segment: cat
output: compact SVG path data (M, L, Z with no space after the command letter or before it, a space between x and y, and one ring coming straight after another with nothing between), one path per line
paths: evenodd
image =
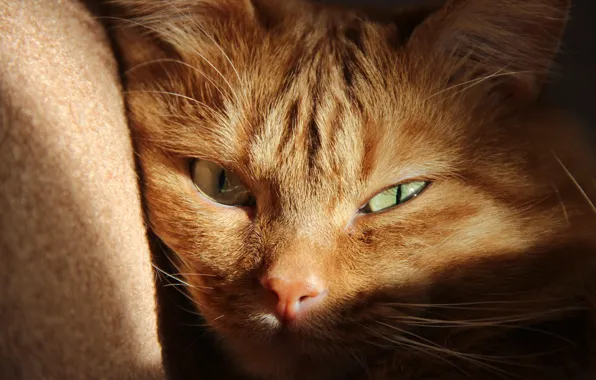
M436 8L372 11L301 0L114 0L115 38L122 56L128 113L141 168L143 193L150 227L172 253L178 278L230 362L248 378L286 380L311 379L441 380L462 379L593 379L596 272L596 159L577 122L546 103L540 95L558 51L570 4L568 0L450 0Z

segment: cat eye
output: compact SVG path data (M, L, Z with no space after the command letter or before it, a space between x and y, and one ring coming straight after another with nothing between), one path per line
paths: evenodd
M369 201L360 211L364 213L376 213L396 206L404 203L416 197L428 186L429 182L421 181L413 181L392 187L381 192L373 197Z
M254 205L255 201L253 196L246 186L242 182L238 175L225 169L213 162L200 159L195 159L191 161L190 170L191 178L199 192L206 197L213 201L224 205L237 206L249 206Z

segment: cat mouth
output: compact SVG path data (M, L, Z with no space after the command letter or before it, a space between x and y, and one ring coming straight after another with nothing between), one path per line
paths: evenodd
M289 321L280 319L272 313L262 313L252 316L244 323L240 326L233 326L224 334L228 337L234 339L245 339L253 342L258 345L276 346L285 347L292 347L298 351L310 349L314 346L319 347L325 347L334 345L340 335L334 327L322 317L310 316L296 320Z
M313 321L307 319L299 320L281 320L273 314L266 314L259 317L259 331L263 328L268 330L270 336L274 339L293 341L298 341L306 339L309 337L319 336L321 332L321 327L316 325Z

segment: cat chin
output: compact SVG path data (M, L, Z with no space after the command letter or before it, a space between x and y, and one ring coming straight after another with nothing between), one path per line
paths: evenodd
M347 379L351 373L357 372L358 368L352 356L345 354L314 353L308 354L292 349L292 345L253 343L243 340L231 340L227 339L223 341L224 348L241 370L259 380L324 380Z
M243 372L260 380L300 380L304 379L323 380L347 379L349 373L355 372L358 368L352 355L348 354L345 347L340 347L328 338L324 338L319 330L322 327L307 323L290 326L281 324L273 314L262 313L250 318L251 329L241 328L236 325L229 326L224 324L222 319L216 320L213 324L215 334L220 336L221 348L238 368Z

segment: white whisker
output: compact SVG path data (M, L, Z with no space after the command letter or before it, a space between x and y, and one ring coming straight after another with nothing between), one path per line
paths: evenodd
M242 85L242 81L239 73L229 57L222 48L215 40L211 35L207 33L205 29L200 26L191 16L185 13L179 8L174 5L175 4L170 4L175 10L179 12L184 16L188 18L201 32L209 38L220 51L223 55L232 68L238 80L240 85Z
M453 85L435 93L424 99L424 101L426 101L432 98L441 94L449 91L456 88L470 84L475 84L478 82L480 82L500 74L501 72L507 68L507 66L505 66L494 73L490 75L480 78L476 78L460 83ZM508 75L506 72L504 75Z
M553 183L553 187L555 191L557 197L564 217L568 226L570 226L570 223L566 207L563 201L559 191L557 187Z
M210 110L213 111L211 107L210 107L206 104L198 100L188 96L181 94L173 92L168 91L156 90L127 90L123 92L126 93L154 93L158 94L169 95L177 97L191 101L201 105Z
M464 92L490 79L498 77L509 76L526 73L529 73L529 71L518 71L516 72L510 72L498 74L496 73L486 76L464 88L461 90L453 94L452 96L455 96Z
M587 194L568 169L554 151L551 151L555 159L565 172L566 174L576 187L590 206L593 212L596 213L596 207Z
M174 275L191 276L209 277L218 277L215 275L211 274L193 273L177 273Z
M168 278L172 279L178 282L178 284L169 284L165 286L178 286L183 285L189 288L195 289L197 290L210 289L212 288L206 287L202 287L192 285L179 278L168 273L160 268L156 265L152 264L155 269L164 275Z
M385 303L387 305L408 307L419 308L453 308L458 309L461 307L467 307L464 309L469 309L468 306L487 305L519 304L534 303L541 303L557 301L562 300L559 298L547 298L540 300L521 300L499 301L485 301L469 302L447 303L401 303L397 302ZM489 310L495 310L493 309L486 309Z
M111 19L131 23L131 24L145 28L154 32L168 37L175 41L180 42L178 38L174 35L163 30L157 29L149 25L133 20L126 19L118 17L103 16L98 18ZM228 80L206 57L194 48L188 44L184 44L187 49L188 49L204 60L208 65L216 71L216 72L228 86L232 94L237 98L237 96Z
M125 75L135 70L151 64L160 63L170 62L179 64L189 68L196 72L200 75L206 78L209 82L211 84L215 87L223 98L225 98L225 93L224 95L223 90L220 85L215 82L211 77L202 71L198 68L183 61L176 59L167 59L156 59L143 62L135 65L131 67L124 72Z
M470 375L467 372L457 365L441 355L440 355L435 352L429 351L427 346L423 344L414 344L414 342L408 339L397 339L400 337L395 337L391 338L383 335L372 329L366 326L361 325L368 330L377 337L382 339L399 347L409 348L422 353L422 354L430 356L442 361L468 376ZM382 348L385 350L395 348L393 347L379 344L369 341L365 342Z
M485 369L498 373L505 374L511 376L518 377L507 371L484 362L482 361L490 361L499 362L503 364L511 364L511 363L500 361L496 359L492 360L491 358L480 355L469 354L457 351L455 351L439 345L429 340L423 339L428 343L419 342L415 340L407 338L401 335L398 336L394 336L393 339L411 344L412 345L417 346L423 349L430 350L449 355L462 359ZM390 325L379 322L378 323L386 327L394 329L402 334L414 335L416 337L420 339L418 335L414 334Z

